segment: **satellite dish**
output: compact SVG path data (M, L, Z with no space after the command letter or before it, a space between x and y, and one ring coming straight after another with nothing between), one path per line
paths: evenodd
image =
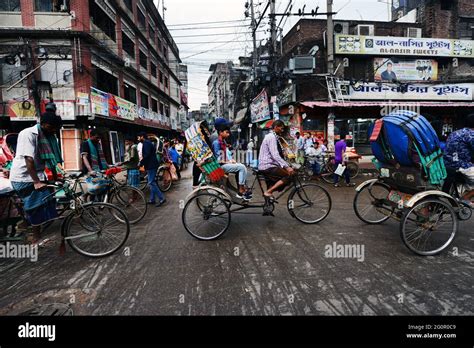
M338 23L337 22L334 26L334 32L338 34L342 33L344 28L343 28L342 24Z

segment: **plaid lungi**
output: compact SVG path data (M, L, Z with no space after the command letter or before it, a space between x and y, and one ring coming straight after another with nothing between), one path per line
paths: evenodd
M23 201L24 205L23 208L27 221L32 225L40 225L50 220L57 218L58 216L56 208L56 201L54 195L51 195L51 191L46 188L39 190L35 190L33 182L11 182L12 186Z
M140 186L140 173L138 169L128 169L127 172L127 185L137 188Z

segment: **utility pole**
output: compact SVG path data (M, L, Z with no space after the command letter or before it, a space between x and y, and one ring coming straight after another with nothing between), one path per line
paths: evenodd
M256 31L257 29L256 24L255 13L254 4L254 0L250 0L251 15L252 27L253 47L252 68L252 75L253 85L255 88L256 82L256 76L257 56Z
M276 0L269 0L270 10L270 24L271 44L270 59L270 70L273 76L271 77L270 86L270 96L276 93L276 86L275 81L277 80L275 77L277 70L278 61L277 56L278 51L277 44L277 40L276 13Z
M330 74L334 74L334 33L333 14L332 12L333 0L327 0L327 53L327 57L328 65L327 63L328 71L326 71Z

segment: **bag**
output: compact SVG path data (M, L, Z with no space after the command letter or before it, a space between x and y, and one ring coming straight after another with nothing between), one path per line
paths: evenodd
M109 179L102 177L90 177L86 178L86 192L92 195L98 195L105 194L107 191L110 183Z
M170 170L172 181L177 181L178 179L178 177L176 167L172 164L171 163L169 170L170 168Z
M345 170L346 170L346 166L344 166L341 164L339 164L334 173L339 176L342 176L343 175Z

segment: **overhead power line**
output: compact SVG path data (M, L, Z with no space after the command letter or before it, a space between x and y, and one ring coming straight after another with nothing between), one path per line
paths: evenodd
M188 30L194 30L213 29L219 29L230 28L249 27L249 25L235 25L231 26L223 26L199 27L195 27L179 28L175 29L171 28L169 28L169 31Z
M228 23L239 22L243 22L247 19L243 19L239 20L234 20L222 21L204 22L189 23L177 24L167 24L167 27L182 26L194 25L209 24L215 24Z

